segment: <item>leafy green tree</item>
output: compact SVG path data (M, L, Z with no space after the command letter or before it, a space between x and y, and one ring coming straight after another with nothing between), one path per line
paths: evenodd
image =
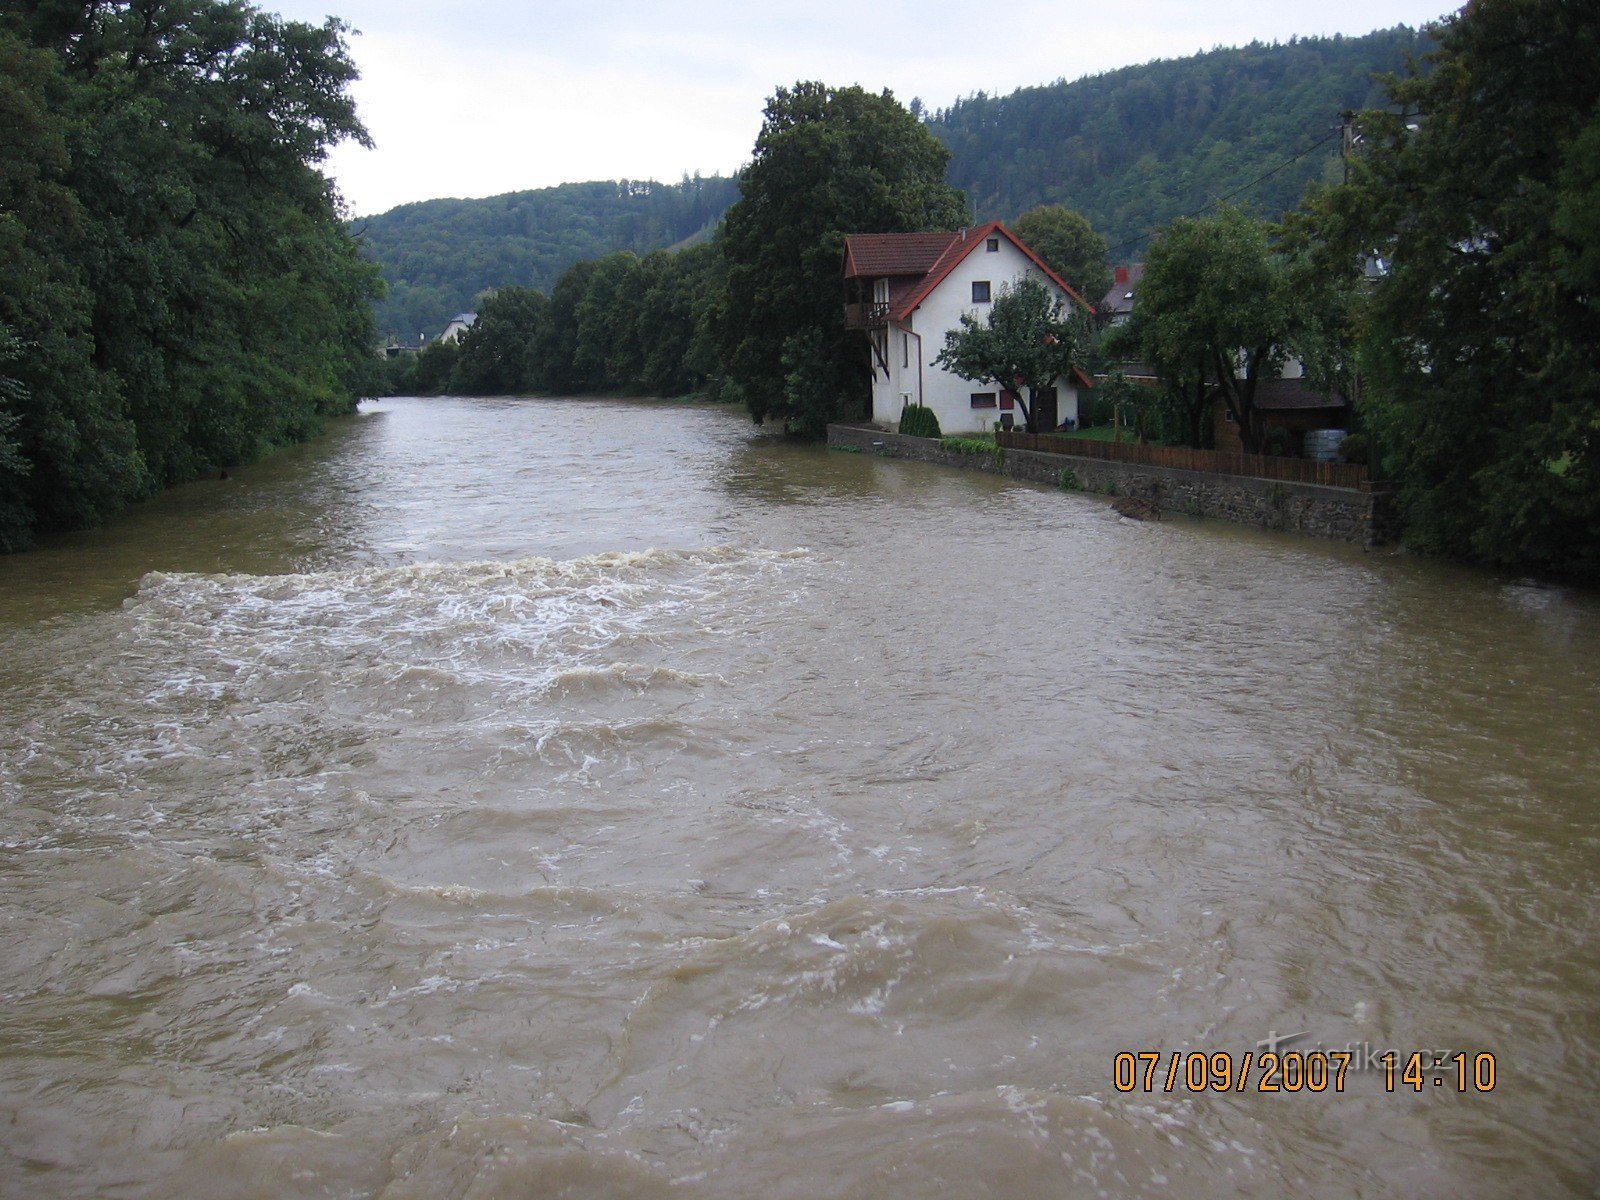
M631 251L622 251L597 259L575 312L574 369L588 390L614 390L635 388L642 373L643 353L641 342L642 291L645 286L641 261Z
M535 384L539 389L556 394L573 394L588 390L588 385L576 362L579 328L579 307L586 295L589 283L597 268L594 261L581 261L567 269L555 283L534 343L533 359Z
M430 396L446 394L450 390L461 355L459 343L455 340L438 339L430 343L416 355L414 366L410 374L412 385L417 394Z
M1095 232L1087 218L1061 205L1047 205L1034 208L1018 217L1011 225L1012 230L1091 306L1097 304L1111 286L1113 276L1107 257L1108 246L1105 237Z
M946 342L934 361L964 379L992 383L1015 392L1029 432L1040 432L1037 426L1038 394L1087 364L1092 333L1088 314L1066 306L1051 287L1029 275L1011 286L1002 287L985 320L964 313L960 329L946 331Z
M830 419L864 410L870 382L859 343L843 329L839 274L845 234L951 229L966 221L965 202L943 179L948 152L887 92L875 96L858 87L834 88L813 81L778 89L767 105L752 159L741 180L741 198L728 212L721 242L727 265L727 297L723 335L728 371L757 421L776 415L794 432L817 436Z
M1182 417L1188 444L1201 446L1211 401L1220 396L1234 417L1247 451L1260 452L1265 432L1254 400L1259 382L1279 375L1297 329L1298 313L1282 261L1272 252L1266 225L1230 208L1222 208L1212 215L1175 221L1151 246L1134 313L1119 343L1132 347L1157 370Z
M533 342L548 302L543 294L533 289L511 286L502 288L481 302L476 322L461 336L458 360L454 368L451 390L463 395L502 395L530 391L533 372L532 354Z
M318 26L281 21L246 4L218 0L116 0L99 5L25 5L0 19L0 227L0 318L21 341L14 374L24 390L11 437L29 470L2 490L4 545L14 549L36 530L91 525L153 489L310 435L325 416L350 408L352 386L369 352L376 274L343 228L336 195L316 166L334 141L365 138L346 89L355 76L337 20Z
M1594 354L1600 333L1600 21L1582 0L1477 0L1437 26L1438 47L1421 70L1388 83L1393 109L1360 114L1361 151L1352 157L1349 181L1317 198L1314 214L1325 256L1348 267L1373 254L1388 265L1373 285L1360 343L1366 416L1402 485L1408 543L1415 548L1514 567L1600 578L1600 372Z

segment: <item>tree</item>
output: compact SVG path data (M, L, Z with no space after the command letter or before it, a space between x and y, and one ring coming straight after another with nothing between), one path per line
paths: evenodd
M1018 217L1010 228L1089 304L1096 305L1110 288L1113 278L1107 259L1107 240L1095 231L1087 218L1061 205L1047 205L1034 208Z
M1476 0L1435 27L1438 47L1420 68L1387 84L1394 110L1359 114L1360 151L1351 158L1349 182L1318 197L1314 217L1326 256L1349 264L1374 255L1388 266L1373 286L1360 337L1366 415L1386 453L1385 466L1400 477L1409 546L1505 566L1600 578L1600 368L1593 357L1600 333L1600 22L1584 0Z
M985 321L964 313L960 329L947 331L945 343L934 362L967 380L995 383L1000 388L1015 391L1028 432L1038 432L1036 415L1038 394L1086 363L1091 334L1088 313L1068 310L1054 290L1039 279L1027 275L1012 286L1002 287Z
M943 179L948 152L887 91L876 96L858 87L836 89L813 81L779 89L769 101L751 162L741 179L741 198L728 212L720 243L728 266L723 335L726 368L757 421L776 415L794 432L817 436L829 420L864 409L870 387L861 344L842 328L840 274L845 234L953 229L966 221L965 202Z
M317 167L329 146L343 138L366 139L347 91L356 74L337 20L318 26L281 21L237 0L113 0L92 5L32 4L0 17L0 250L0 322L13 328L21 348L11 373L22 387L8 437L28 469L0 487L0 542L14 550L37 530L91 525L153 490L311 435L324 417L352 407L351 386L368 363L377 276L343 226L338 197Z
M1122 339L1154 367L1183 416L1189 445L1201 445L1210 404L1218 396L1227 404L1247 451L1260 452L1264 432L1254 400L1260 380L1278 377L1297 329L1298 315L1282 262L1272 253L1266 226L1229 207L1211 215L1174 221L1149 248L1137 305Z
M512 286L502 288L482 301L475 323L461 336L458 359L453 371L452 390L465 395L513 394L530 390L532 375L532 344L547 304L546 296L532 289Z

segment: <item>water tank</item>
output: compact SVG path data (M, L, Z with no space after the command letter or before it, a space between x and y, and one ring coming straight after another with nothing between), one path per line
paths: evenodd
M1320 429L1306 432L1304 436L1304 454L1307 459L1319 461L1332 461L1337 458L1340 445L1348 433L1341 429Z

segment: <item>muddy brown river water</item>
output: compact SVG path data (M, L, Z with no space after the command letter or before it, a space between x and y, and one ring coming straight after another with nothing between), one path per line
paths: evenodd
M117 525L0 562L0 1194L20 1197L1135 1197L1553 1197L1594 1195L1600 1169L1600 597L1213 522L1126 522L1096 498L773 440L724 409L612 401L401 400L369 405L313 446L162 497ZM1354 1052L1340 1088L1215 1085L1273 1042L1304 1057ZM1149 1089L1118 1090L1116 1055L1159 1052ZM1416 1086L1400 1077L1414 1051L1428 1056Z

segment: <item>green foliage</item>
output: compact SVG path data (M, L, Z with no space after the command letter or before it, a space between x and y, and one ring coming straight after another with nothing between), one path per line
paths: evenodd
M920 405L907 405L902 410L897 431L904 435L931 438L941 438L941 430L936 413L930 408Z
M962 197L943 182L946 151L888 92L876 96L857 87L835 89L816 82L778 89L768 104L751 162L740 181L741 199L728 211L721 240L727 264L727 294L722 336L729 374L757 421L775 415L792 431L817 437L829 420L864 413L868 384L858 340L843 329L840 314L839 273L846 233L899 232L955 228L967 218Z
M1061 205L1047 205L1031 209L1013 221L1011 228L1036 253L1091 307L1098 304L1112 284L1113 276L1107 257L1107 238L1095 232L1089 221L1080 214Z
M459 363L461 355L459 343L453 340L436 340L428 345L416 356L411 374L412 387L418 395L438 395L450 391L453 377Z
M480 199L440 199L404 205L377 216L350 222L388 281L388 297L377 306L375 317L380 332L396 335L402 343L416 344L420 335L437 336L453 313L473 307L480 292L514 283L548 292L571 265L625 249L639 255L707 236L737 194L736 179L695 175L675 184L633 180L574 183Z
M1422 35L1401 27L1356 38L1301 38L1285 44L1219 49L1187 58L1146 63L1082 79L1019 89L1007 95L976 94L932 115L930 128L951 151L948 181L965 191L979 218L1007 218L1042 204L1069 204L1119 247L1268 173L1245 197L1262 214L1277 215L1296 205L1309 182L1338 178L1337 139L1327 138L1341 111L1383 103L1374 74L1401 70L1408 56L1426 46ZM1323 147L1286 166L1284 162L1325 138ZM1097 304L1104 292L1084 297Z
M1059 474L1057 483L1058 489L1062 491L1074 492L1083 491L1083 486L1075 471L1069 468L1063 468Z
M316 167L328 146L344 138L366 139L346 89L356 76L337 20L317 26L281 21L246 4L207 0L151 0L147 4L27 5L0 28L0 218L0 320L19 339L10 373L21 388L8 399L8 466L0 467L0 546L15 550L35 531L91 525L155 489L310 435L328 414L349 410L351 385L369 365L370 303L380 285L340 222L336 196Z
M1359 433L1350 433L1339 444L1339 455L1342 460L1348 463L1365 465L1371 462L1371 440L1367 435Z
M946 331L946 342L934 362L966 380L994 383L1001 388L1016 390L1028 431L1037 433L1035 402L1039 392L1087 364L1092 333L1089 315L1080 310L1069 311L1053 288L1031 275L1001 289L984 320L964 313L959 330Z
M1600 342L1600 29L1591 4L1571 0L1480 0L1441 22L1430 71L1389 81L1394 111L1367 111L1358 118L1363 150L1351 163L1351 181L1318 197L1308 217L1321 239L1311 249L1329 261L1352 266L1374 252L1390 265L1374 284L1359 326L1365 424L1384 451L1384 472L1400 476L1408 544L1420 550L1471 558L1501 566L1600 579L1600 369L1593 350Z
M1258 453L1265 432L1254 402L1259 381L1277 377L1302 321L1300 302L1282 260L1272 252L1266 225L1225 206L1206 217L1180 219L1167 228L1151 247L1136 309L1114 344L1129 346L1154 367L1162 379L1167 402L1181 419L1186 445L1202 445L1212 399L1220 395L1233 413L1246 449Z
M431 342L420 355L403 355L375 372L382 394L573 394L596 392L675 396L716 387L715 324L720 318L721 256L713 244L674 253L659 251L640 259L628 251L576 264L563 274L550 297L529 288L504 287L482 299L475 324L455 344Z
M940 440L941 449L968 455L993 455L997 449L996 444L990 439L956 436L943 436Z
M476 322L461 336L458 360L453 367L449 390L468 395L516 394L528 390L533 373L533 335L543 317L548 301L542 293L528 288L506 287L499 290L480 304Z

